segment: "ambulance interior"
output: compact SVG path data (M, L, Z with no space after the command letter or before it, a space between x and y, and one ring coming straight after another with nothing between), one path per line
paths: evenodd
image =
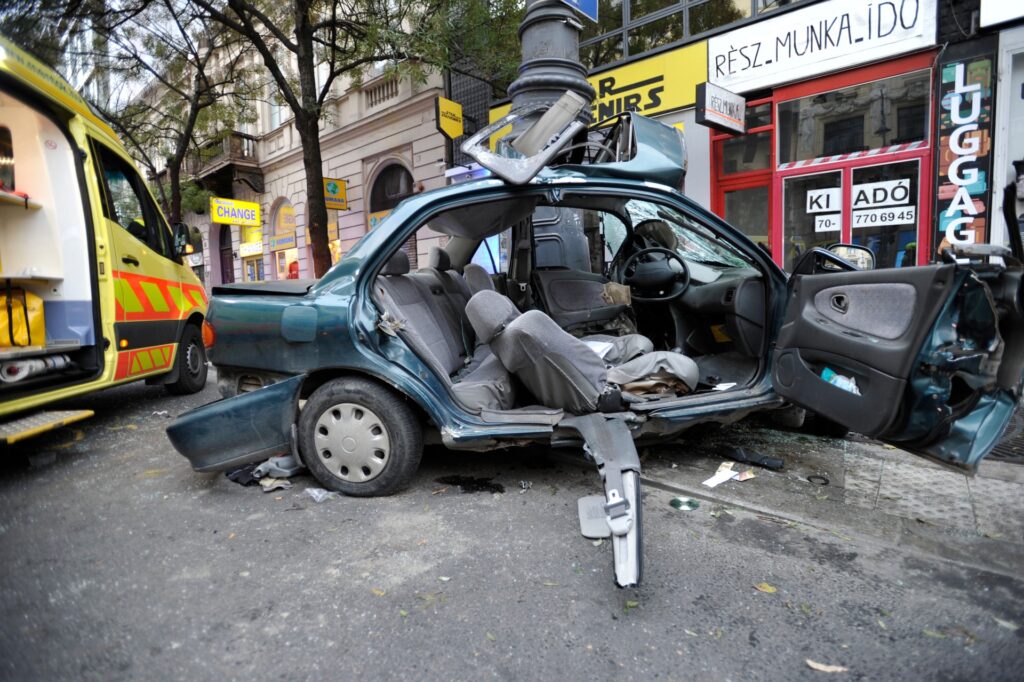
M75 146L68 135L60 111L29 99L29 94L10 92L6 86L0 92L0 298L0 401L5 401L38 391L93 378L101 369L102 351L99 346L97 292L91 270L95 246L86 215L86 196Z

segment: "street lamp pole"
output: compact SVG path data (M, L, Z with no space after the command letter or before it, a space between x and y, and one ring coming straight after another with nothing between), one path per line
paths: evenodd
M594 99L595 91L586 79L586 69L579 59L579 40L582 27L579 19L568 5L560 0L527 0L526 13L519 29L519 35L522 47L522 60L519 70L519 76L509 87L508 92L511 98L513 111L530 104L542 103L551 105L568 90L576 92L589 102Z

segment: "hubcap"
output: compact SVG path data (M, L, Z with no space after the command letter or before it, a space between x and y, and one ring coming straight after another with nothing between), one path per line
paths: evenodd
M203 361L202 356L202 352L196 344L190 343L187 348L185 358L187 371L193 376L198 376L201 371Z
M385 468L390 455L390 442L388 432L380 418L372 411L361 405L350 403L340 403L325 410L315 424L314 444L316 454L329 471L342 480L357 483L367 482L378 476Z

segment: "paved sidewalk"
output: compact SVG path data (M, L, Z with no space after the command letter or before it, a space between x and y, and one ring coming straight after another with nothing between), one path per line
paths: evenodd
M908 547L963 564L1014 576L1024 564L1024 466L1002 462L984 462L976 475L970 476L854 434L841 440L776 429L753 420L715 430L693 433L677 444L645 448L641 453L646 484L669 491L762 512L779 514L797 521L870 536L890 544ZM758 477L745 482L731 480L713 489L701 485L725 459L724 454L734 447L785 459L785 467L777 472L750 465L734 464L736 470L752 468Z

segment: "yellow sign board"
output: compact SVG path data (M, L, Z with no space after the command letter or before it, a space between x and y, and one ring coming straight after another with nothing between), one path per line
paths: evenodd
M327 209L347 210L347 185L345 180L329 178L324 177L323 180L323 189Z
M367 214L368 230L371 230L380 225L386 217L390 215L391 209L369 213Z
M645 116L654 116L695 105L697 84L707 80L707 53L706 42L702 41L673 50L655 55L592 75L587 79L597 93L590 109L595 123L628 111L634 111ZM512 105L506 104L490 109L489 121L493 123L509 113ZM512 131L510 126L496 133L491 140L492 149L497 139Z
M256 203L217 197L210 197L210 212L212 223L231 224L245 226L261 226L260 204Z
M454 140L464 134L464 122L463 118L462 105L451 100L441 97L435 97L435 116L437 129L450 140Z

